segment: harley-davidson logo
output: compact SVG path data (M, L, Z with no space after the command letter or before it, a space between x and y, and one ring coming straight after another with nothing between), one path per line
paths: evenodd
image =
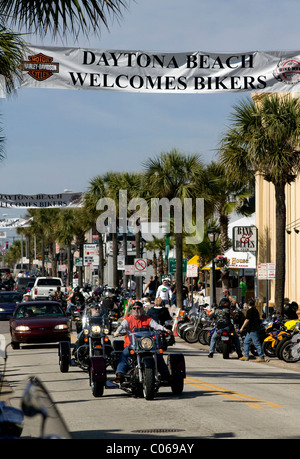
M32 56L28 56L29 61L22 61L22 70L27 72L30 76L38 81L43 81L49 78L55 73L59 73L59 63L53 62L53 58L40 53Z
M277 66L273 74L275 78L287 84L295 84L299 82L300 80L300 61L293 58L291 58L284 61L280 61Z

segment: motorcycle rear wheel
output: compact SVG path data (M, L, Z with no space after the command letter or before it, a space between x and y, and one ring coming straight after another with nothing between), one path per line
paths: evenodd
M143 379L143 394L145 399L147 400L151 400L154 398L155 394L155 372L154 368L150 368L146 367L144 370Z
M171 383L171 389L173 394L175 395L179 395L183 392L184 384L184 378L180 377L176 377Z

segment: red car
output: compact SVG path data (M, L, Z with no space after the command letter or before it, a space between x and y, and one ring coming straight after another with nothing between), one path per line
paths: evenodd
M59 302L52 301L32 301L28 302L23 302L19 304L10 320L10 331L13 349L20 349L20 343L53 343L61 341L66 341L70 340L70 322L62 308Z

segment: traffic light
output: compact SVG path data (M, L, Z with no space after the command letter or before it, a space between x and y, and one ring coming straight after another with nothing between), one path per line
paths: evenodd
M9 244L7 240L6 245L6 250L8 250L8 246Z

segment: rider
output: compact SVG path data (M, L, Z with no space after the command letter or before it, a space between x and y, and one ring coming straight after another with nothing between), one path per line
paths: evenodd
M78 303L81 305L79 306L83 306L85 301L83 294L80 291L79 287L76 287L74 290L74 292L70 300L71 303L75 305Z
M213 355L217 337L218 330L227 327L231 327L234 334L234 340L237 354L240 359L242 356L239 339L230 320L231 316L234 317L233 309L230 303L230 300L227 296L221 299L218 307L213 309L208 315L215 318L216 325L215 330L211 337L209 353L208 357L213 359Z
M100 308L98 304L96 304L92 306L89 311L89 315L88 320L85 326L86 329L89 325L90 319L100 317ZM78 334L77 338L77 342L76 340L73 351L73 355L76 356L76 351L77 353L78 348L84 344L84 329Z
M132 307L132 314L122 321L122 322L114 334L115 337L118 336L121 330L125 330L129 332L134 332L135 328L146 328L150 327L155 330L164 331L171 335L172 331L167 329L163 326L159 324L153 319L147 316L144 311L143 304L139 301L135 301ZM124 381L124 375L126 374L128 367L129 350L130 338L126 333L124 340L124 349L121 355L116 371L116 377L115 381L120 382ZM160 369L160 373L169 377L169 372L166 364L163 359L162 355L158 355L158 362Z

